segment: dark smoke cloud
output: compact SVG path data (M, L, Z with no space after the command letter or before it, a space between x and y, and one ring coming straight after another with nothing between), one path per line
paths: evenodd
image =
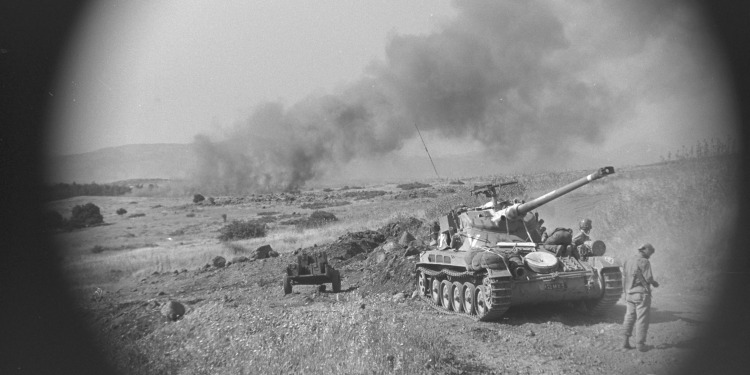
M374 62L366 70L364 77L334 95L313 96L288 107L278 103L268 103L257 108L250 118L236 126L225 140L211 141L207 136L197 136L195 142L202 160L196 173L196 183L208 192L237 193L274 189L296 189L314 177L354 158L384 154L399 149L405 140L415 136L415 121L425 131L431 131L446 137L468 138L480 141L488 150L510 159L521 151L533 151L540 160L564 157L573 141L602 142L609 126L628 103L604 83L586 76L587 61L578 59L565 35L563 24L547 3L531 1L456 2L458 17L435 33L427 35L392 35L387 43L385 60Z

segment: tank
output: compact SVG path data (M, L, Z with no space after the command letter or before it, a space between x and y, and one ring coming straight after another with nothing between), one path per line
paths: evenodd
M444 310L467 315L481 321L497 321L512 306L553 302L580 302L591 315L599 315L611 308L619 299L622 292L622 278L620 266L613 258L606 255L606 245L601 241L588 241L576 247L570 240L570 235L547 235L543 223L535 209L574 190L613 173L614 167L604 167L582 178L527 202L515 200L498 202L497 188L514 182L473 188L472 194L483 194L493 199L481 206L473 208L462 207L452 210L439 220L440 227L436 245L421 253L416 265L417 285L422 298Z

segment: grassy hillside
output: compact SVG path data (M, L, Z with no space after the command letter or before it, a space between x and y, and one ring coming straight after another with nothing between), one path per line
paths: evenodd
M449 185L447 181L420 181L433 186L404 192L391 183L364 188L387 193L360 200L342 196L350 191L332 190L300 193L293 202L274 196L216 197L217 205L192 205L190 197L81 197L53 202L52 208L64 213L72 206L90 201L101 207L106 225L57 235L62 247L65 267L103 349L115 366L130 373L491 373L501 368L530 373L555 373L561 364L543 361L521 364L501 359L514 358L519 350L539 353L541 343L570 339L588 341L592 352L576 353L587 348L562 345L544 349L551 358L562 359L571 374L592 369L586 360L613 350L602 350L600 345L618 342L622 310L593 323L557 308L536 321L525 317L529 310L509 315L510 323L473 325L425 314L426 306L418 302L393 302L393 291L411 292L412 284L393 282L414 269L387 269L392 264L410 265L394 258L375 267L370 259L344 267L345 285L360 285L341 294L317 293L317 288L298 286L294 294L282 297L280 275L295 249L331 243L345 233L379 228L394 218L412 216L426 222L434 220L457 203L478 205L485 202L468 194L473 183L518 180L504 195L531 198L590 174L591 170L511 176L488 176L464 179L465 185ZM729 241L736 216L735 163L729 158L705 158L623 169L538 209L548 228L574 227L582 216L594 220L593 238L604 240L609 255L623 261L643 242L651 242L658 249L652 260L655 277L662 284L654 300L663 322L669 315L667 300L707 300L720 285L723 266L728 262ZM222 214L233 220L269 218L268 236L222 244L217 237L224 223ZM348 199L349 204L327 207L340 220L318 227L284 225L269 219L309 213L313 210L300 207L312 199L321 204ZM198 270L218 254L229 258L268 243L283 256L218 270ZM159 319L159 303L172 298L185 302L189 309L183 320L171 324ZM501 351L467 358L457 354L469 344ZM676 336L686 335L684 320L675 319ZM530 328L553 339L527 338ZM459 336L445 336L446 323ZM115 210L125 206L129 215L116 215ZM618 369L629 368L628 356ZM596 373L618 373L599 368ZM367 290L388 291L380 295ZM492 337L481 336L496 331Z

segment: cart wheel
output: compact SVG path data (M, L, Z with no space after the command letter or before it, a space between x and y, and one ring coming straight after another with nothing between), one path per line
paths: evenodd
M292 292L292 287L291 280L288 275L284 275L283 279L284 289L284 293L285 295L293 293Z
M333 292L337 293L341 291L341 284L340 273L338 270L334 270L331 272L332 284Z

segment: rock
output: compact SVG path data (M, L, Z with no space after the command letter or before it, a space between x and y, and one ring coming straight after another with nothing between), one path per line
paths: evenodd
M527 336L530 337L534 337L535 335L536 334L532 331L530 329L527 333Z
M244 256L236 256L231 259L231 263L239 263L246 262L250 259L248 257Z
M422 249L418 247L410 246L404 251L403 256L406 257L414 256L419 254L422 250Z
M179 274L179 271L178 270L174 270L173 273L175 275Z
M172 321L175 321L181 318L185 313L185 307L181 303L174 301L170 301L164 304L161 309L161 314L168 319Z
M228 261L225 266L228 267L233 263L230 261Z
M402 246L408 246L410 242L415 240L415 238L412 234L407 231L404 231L401 235L400 240L399 238L398 244Z
M374 254L374 258L372 255L370 258L374 259L375 263L379 263L383 262L386 258L386 253L381 250Z
M183 269L182 268L181 273L185 273L189 271L187 269Z
M387 253L392 251L398 247L398 245L397 243L392 241L389 241L382 245L381 249Z
M212 263L214 267L221 268L225 267L226 263L226 259L220 256L215 256L217 257L213 258Z
M269 253L273 250L271 246L267 244L256 249L254 253L254 258L257 259L262 259L269 258Z
M411 296L411 299L416 299L419 295L419 290L414 290Z
M392 296L392 298L391 298L393 302L399 302L405 299L405 296L403 292L399 292Z
M279 253L274 250L270 250L272 251L269 251L268 255L271 257L278 257L279 255Z
M360 309L365 309L366 305L365 303L361 303L360 305Z
M162 296L167 294L163 291L161 291L157 293L157 296Z

